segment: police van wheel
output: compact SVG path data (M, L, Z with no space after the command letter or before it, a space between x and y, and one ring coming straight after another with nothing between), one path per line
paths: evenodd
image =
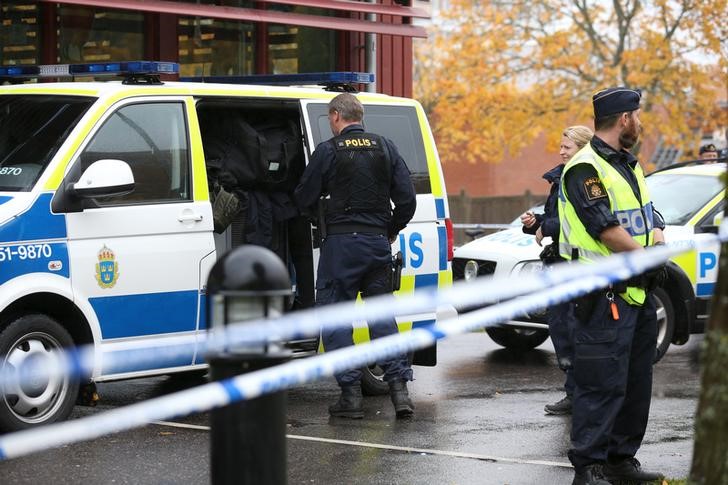
M540 345L547 339L549 335L547 330L510 327L489 327L485 329L490 338L498 344L510 350L517 350L519 351L530 350Z
M659 287L654 290L653 295L657 316L657 339L655 359L654 362L658 362L666 353L671 343L675 328L675 315L674 308L667 292L662 288Z
M371 396L384 395L389 394L389 387L386 381L383 380L384 373L383 369L377 365L372 365L362 369L362 375L361 382L362 392L364 395Z
M0 332L0 368L24 377L17 383L5 383L0 390L0 430L13 431L62 420L68 417L72 410L79 390L79 380L77 376L33 376L33 366L53 365L54 359L53 352L62 352L62 349L73 347L74 343L69 333L58 323L50 317L40 314L33 314L20 317L13 321Z

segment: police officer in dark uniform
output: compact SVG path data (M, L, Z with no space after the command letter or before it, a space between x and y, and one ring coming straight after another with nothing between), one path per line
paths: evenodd
M388 139L365 131L362 125L363 107L355 96L345 92L333 98L329 104L329 123L335 137L317 146L295 192L295 200L303 213L314 214L322 196L325 203L323 214L326 237L322 240L316 286L316 305L324 305L341 301L354 300L359 292L365 297L392 292L392 263L391 244L413 216L416 208L416 197L408 169L394 144ZM381 363L398 419L412 416L414 407L408 395L407 382L412 380L412 371L406 355L402 354ZM335 376L342 392L339 400L328 409L331 416L359 419L364 415L360 380L363 371L356 369ZM353 331L351 327L324 330L322 337L325 350L332 350L352 345ZM376 338L397 333L394 317L385 320L369 323L370 338Z
M645 433L650 406L652 385L652 366L656 349L657 325L655 307L648 293L664 275L663 268L577 300L573 325L575 391L573 401L570 459L575 469L574 484L605 485L610 481L645 482L661 479L661 474L644 471L635 457ZM639 118L640 91L621 87L603 90L594 95L595 137L567 163L563 173L559 205L561 232L559 251L563 258L587 264L616 252L636 250L664 242L662 231L664 223L652 206L642 171L637 160L628 150L636 144L642 128Z

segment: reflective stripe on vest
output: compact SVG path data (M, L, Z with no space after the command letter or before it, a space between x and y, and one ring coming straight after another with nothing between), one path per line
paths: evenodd
M581 163L587 163L595 168L607 194L611 209L623 227L637 243L645 247L651 244L653 237L653 214L649 194L641 167L637 164L634 171L638 184L639 192L642 200L647 202L642 206L630 185L619 172L593 150L590 144L586 144L567 164L562 175L562 180L569 169ZM612 251L599 240L592 238L579 218L565 191L562 182L559 195L560 240L559 246L560 256L571 261L573 252L577 249L580 262L593 263L596 259L610 255ZM644 289L636 287L628 287L626 292L620 295L631 305L643 305L646 295Z

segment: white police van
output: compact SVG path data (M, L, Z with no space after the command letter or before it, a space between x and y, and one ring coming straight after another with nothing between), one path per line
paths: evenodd
M665 238L668 243L686 240L698 240L716 232L725 211L725 189L720 177L726 170L726 163L686 162L652 173L646 177L652 200L666 221ZM717 276L720 248L717 243L698 251L689 252L672 259L668 264L669 278L664 287L655 290L658 321L657 359L661 358L671 343L681 345L688 341L690 334L703 332L709 313L709 307ZM453 264L454 278L467 280L486 275L508 275L541 270L542 266L539 256L542 248L536 244L534 236L523 233L519 218L512 222L513 227L475 240L456 249ZM487 329L488 335L498 344L510 349L525 350L537 347L548 338L545 309ZM544 238L543 245L550 244L551 238ZM544 212L541 206L534 208L534 212Z
M315 84L320 81L342 84L364 81L359 73L328 73L321 79L313 77L236 79L247 84L204 82L159 82L158 75L178 72L175 63L127 62L104 64L0 67L0 81L17 83L17 79L107 74L126 75L124 82L43 82L0 86L0 366L23 374L24 366L45 361L53 350L91 344L95 356L92 374L60 379L21 379L20 384L3 385L0 401L0 430L20 429L65 418L70 412L80 390L97 382L152 375L205 371L205 356L197 350L206 337L207 323L205 285L209 271L219 256L241 243L265 244L281 256L295 275L296 307L312 306L317 245L310 222L293 211L289 196L315 145L331 136L327 120L327 102L337 93L318 88L259 85L260 81ZM452 232L443 177L434 141L422 107L414 100L362 92L367 129L393 139L410 169L417 194L417 213L392 248L405 256L400 293L426 286L451 285ZM220 234L215 233L210 192L218 161L241 156L233 168L242 210ZM152 366L111 366L111 357L182 339L194 342L187 353L157 360ZM438 316L434 313L398 317L400 330L433 323ZM384 388L372 370L365 384L372 393ZM415 363L435 365L434 348L415 358ZM364 324L355 329L355 341L369 340ZM316 351L316 342L297 342L302 350Z

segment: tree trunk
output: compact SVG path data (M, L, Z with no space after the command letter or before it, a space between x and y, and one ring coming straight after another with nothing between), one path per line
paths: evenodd
M728 485L728 243L723 243L721 249L717 287L712 302L712 310L702 350L702 370L701 391L695 423L695 441L689 483L697 485Z

